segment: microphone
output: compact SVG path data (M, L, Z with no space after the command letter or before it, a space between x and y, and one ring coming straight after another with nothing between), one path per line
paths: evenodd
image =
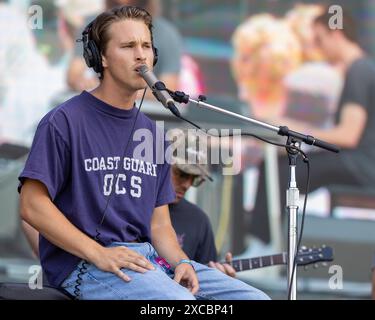
M180 113L176 106L175 107L174 101L170 95L166 90L165 84L157 79L154 73L148 69L147 65L141 65L137 70L138 74L144 79L152 91L157 100L162 103L164 107L170 110L175 116L180 117Z

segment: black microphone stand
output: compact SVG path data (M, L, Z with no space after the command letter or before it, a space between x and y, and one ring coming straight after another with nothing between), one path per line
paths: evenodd
M286 192L288 213L288 260L287 267L288 299L292 300L296 300L297 288L297 272L295 266L295 259L297 252L297 237L298 233L297 216L298 211L299 191L297 184L296 173L297 159L299 151L293 147L299 148L302 142L333 152L337 153L341 150L336 146L315 138L312 136L293 131L285 126L277 127L258 120L243 116L219 107L214 106L204 102L207 99L203 96L199 96L198 100L192 99L183 92L179 91L174 92L167 89L173 99L180 103L193 103L198 107L210 110L230 116L234 118L242 120L276 133L281 136L287 136L286 150L288 154L289 162L289 181L288 188Z

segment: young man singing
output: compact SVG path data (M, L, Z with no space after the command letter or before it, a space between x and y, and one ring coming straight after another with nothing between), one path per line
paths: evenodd
M264 293L226 275L214 268L210 268L190 260L180 247L169 217L168 204L175 200L170 173L170 166L166 163L156 163L155 155L157 150L165 142L156 133L156 125L134 106L137 91L145 88L146 84L136 71L142 64L151 69L155 58L152 36L152 20L150 15L140 8L123 6L101 14L83 33L85 59L100 75L100 85L90 93L85 91L54 109L41 120L36 133L30 154L20 178L21 206L22 218L40 232L41 238L39 246L41 262L50 284L61 287L81 299L193 299L197 297L223 299L269 299ZM141 143L132 134L141 129L150 131L154 139L151 148L153 161L148 162L136 157L137 146Z

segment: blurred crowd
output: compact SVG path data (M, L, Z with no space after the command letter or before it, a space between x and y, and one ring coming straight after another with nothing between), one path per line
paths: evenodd
M316 125L329 126L339 92L341 88L341 80L339 69L328 65L322 52L315 44L312 27L313 20L323 12L323 7L318 5L306 5L298 4L282 18L278 18L266 13L252 16L239 26L235 31L232 38L235 51L235 55L232 62L234 75L239 91L239 97L247 102L256 118L265 120L290 114L294 117L302 116L307 120L315 121ZM298 109L298 97L303 94L305 111L315 112L315 117L311 114ZM320 107L321 115L315 109Z
M133 5L145 8L153 15L154 33L155 43L159 50L159 61L154 73L164 82L169 89L176 90L182 87L187 88L192 95L198 95L203 92L200 70L196 62L183 52L182 38L176 27L171 23L162 17L162 9L160 1L156 0L145 1L127 0L108 1L100 0L93 1L79 0L60 0L52 1L40 0L36 1L8 1L0 2L1 32L0 56L1 60L0 71L2 75L0 85L0 140L21 144L30 145L37 124L41 118L51 107L55 106L67 97L83 90L89 90L95 88L98 84L98 79L95 73L88 69L82 56L82 45L79 41L84 27L102 11L120 5ZM40 6L42 13L41 17L43 25L41 30L31 27L30 22L38 18L33 6ZM148 98L153 99L152 95L148 92Z
M194 96L205 93L204 77L197 61L184 50L182 37L177 28L169 21L164 18L161 2L157 0L141 1L120 0L114 1L59 0L53 1L15 1L2 1L0 8L2 41L0 45L1 68L0 97L0 139L30 145L36 123L49 109L71 94L93 88L99 83L96 75L87 68L82 57L82 44L76 40L81 38L81 33L84 28L99 12L117 5L126 4L144 7L154 15L155 43L159 50L160 60L155 71L168 88L173 90L182 89ZM342 82L339 67L332 67L324 62L324 57L314 44L311 25L312 21L324 9L317 5L297 5L281 19L266 13L251 16L235 29L232 38L234 54L230 62L232 67L233 77L238 88L238 98L247 103L253 116L265 120L271 120L282 115L289 115L297 119L303 118L325 127L332 125L332 119ZM30 26L30 19L38 18L32 9L36 5L42 8L43 29L39 30ZM303 98L303 109L300 102Z

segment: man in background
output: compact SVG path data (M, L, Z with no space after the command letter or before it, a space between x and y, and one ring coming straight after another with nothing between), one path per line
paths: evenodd
M169 204L170 213L172 224L176 232L180 245L189 258L199 262L216 268L230 276L235 277L235 271L228 263L232 261L232 256L230 252L226 253L226 264L217 263L217 252L212 227L208 216L201 208L184 198L190 187L199 187L207 180L213 180L209 175L206 152L207 146L203 144L202 138L199 142L199 135L191 131L176 129L169 132L177 139L174 145L183 149L185 158L181 158L176 155L173 156L174 163L172 167L172 180L176 195L176 199L173 203ZM190 164L186 159L197 157L196 164Z
M330 64L341 67L345 75L344 85L341 94L335 116L335 125L328 129L317 128L305 123L299 122L284 118L273 119L273 124L286 125L292 130L301 132L335 145L341 147L340 155L325 151L309 153L308 155L311 165L310 193L322 186L339 185L350 186L358 188L372 188L375 184L375 173L373 166L375 155L375 65L358 43L355 22L345 10L343 14L343 29L331 29L329 22L332 17L327 8L314 21L313 26L315 42ZM265 243L269 243L270 237L268 223L264 164L261 164L259 182L255 207L252 214L250 232ZM288 181L287 158L283 155L279 160L279 175L280 189L285 191ZM297 175L300 186L304 187L307 176L305 165L301 163L297 168ZM285 197L281 196L281 208L285 208ZM307 190L302 190L303 194Z

